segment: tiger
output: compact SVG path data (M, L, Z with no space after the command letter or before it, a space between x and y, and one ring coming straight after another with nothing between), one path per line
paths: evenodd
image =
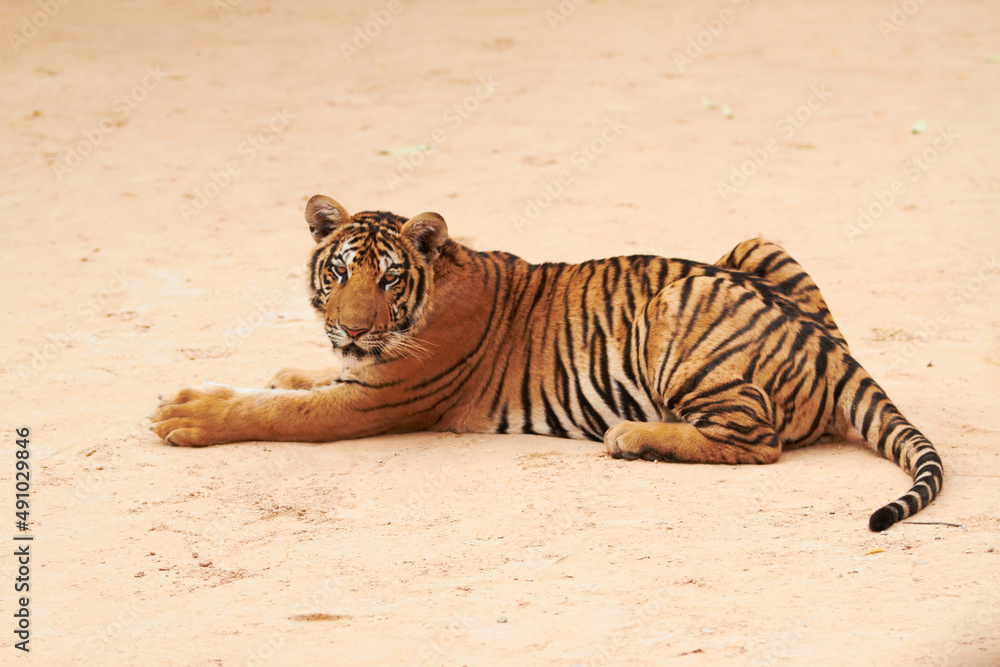
M341 366L319 371L282 369L261 390L207 383L162 400L151 416L151 431L172 446L198 446L247 441L326 442L404 432L518 433L597 441L615 459L718 464L771 464L785 451L824 439L859 439L913 477L908 493L874 511L868 528L877 533L925 508L943 489L943 465L936 448L904 416L852 354L814 280L780 245L760 239L744 241L713 264L648 255L621 256L578 263L531 263L505 251L478 252L450 237L444 217L427 211L409 219L383 210L351 214L336 200L317 194L306 204L305 217L315 245L308 262L308 293Z

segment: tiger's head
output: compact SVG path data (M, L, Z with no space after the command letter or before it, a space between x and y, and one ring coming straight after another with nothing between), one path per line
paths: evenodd
M387 356L399 356L414 351L409 336L421 326L433 288L433 263L449 240L445 221L437 213L423 213L408 220L388 212L363 212L352 216L336 201L317 194L307 202L305 217L312 235L317 243L310 260L311 303L325 322L326 334L334 347L343 353L345 360Z

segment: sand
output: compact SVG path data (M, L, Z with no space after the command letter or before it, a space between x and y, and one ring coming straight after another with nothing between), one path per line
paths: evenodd
M1 494L7 513L0 661L53 665L512 664L621 665L986 665L1000 663L1000 420L998 414L1000 199L1000 12L993 2L573 2L502 3L177 0L167 3L25 0L0 5L4 178L0 186L0 268L4 289ZM765 468L612 461L599 444L528 436L417 434L327 444L247 443L194 450L167 447L146 429L158 396L207 380L260 387L280 368L330 366L332 355L308 303L301 270L312 246L301 209L319 192L350 208L441 212L454 236L479 249L504 249L538 262L646 252L713 261L743 239L760 235L783 244L815 276L855 354L910 419L937 445L947 468L945 492L915 523L869 534L867 515L910 486L902 470L854 444L834 443L796 451ZM29 427L29 532L15 530L16 432ZM29 655L15 648L20 598L27 596ZM20 566L14 551L30 546L28 593L13 590Z

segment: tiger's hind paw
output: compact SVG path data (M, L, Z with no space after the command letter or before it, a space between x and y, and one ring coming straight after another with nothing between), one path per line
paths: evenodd
M607 451L610 456L617 459L633 460L662 461L668 460L660 451L651 446L641 423L625 421L611 428L605 433L604 439Z

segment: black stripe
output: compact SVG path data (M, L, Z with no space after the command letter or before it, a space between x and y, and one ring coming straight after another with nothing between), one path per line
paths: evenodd
M760 340L765 341L769 341L772 345L772 350L755 364L762 369L766 369L768 365L779 352L783 352L787 349L785 343L790 333L786 330L781 332L781 336L776 342L772 338L772 334L787 323L780 318L775 318L772 322L767 325L761 333Z
M801 323L798 331L793 341L789 351L790 355L798 355L804 348L810 337L811 332L810 328L803 323ZM803 354L803 361L808 357Z
M845 353L841 358L841 362L848 368L838 381L834 389L833 396L835 404L839 404L844 390L846 386L853 378L857 373L861 366L851 357Z
M605 279L602 285L603 302L606 324L609 329L613 331L614 323L614 314L615 294L617 290L618 275L618 267L615 262L609 262L605 271ZM609 285L609 278L614 275L613 282Z
M731 390L743 384L744 384L740 379L733 379L700 392L694 393L687 403L691 403L709 398ZM721 402L725 403L726 399Z
M500 403L511 358L513 354L513 349L509 347L502 371L493 375L497 379L496 387L490 405L488 412L488 417L493 417Z
M418 271L418 276L416 286L414 290L413 305L413 310L417 311L422 304L425 297L426 289L426 280L425 271Z
M658 393L665 396L666 389L669 385L678 367L677 363L670 367L670 375L664 380L663 376L667 368L673 352L673 348L676 338L672 338L663 354L663 358L657 373L655 384Z
M354 384L365 387L370 388L383 388L392 385L388 384L372 384L358 380L354 379L337 379L333 382L338 385L343 384Z
M857 426L857 412L860 406L860 403L864 400L867 389L875 384L873 380L869 377L865 377L859 383L859 387L855 393L849 416L850 422L853 426Z
M505 434L508 432L508 411L507 406L505 403L501 410L499 421L496 428L496 433Z
M634 385L638 384L632 362L632 358L633 352L632 348L633 338L633 333L631 325L625 328L625 339L622 346L623 351L622 360L622 367L625 374L629 381Z
M562 353L557 344L555 354L555 385L557 402L565 407L567 412L571 414L570 405L570 390L568 373L564 362L562 358Z
M586 262L585 266L590 269L590 273L584 281L583 287L580 291L580 319L582 323L582 340L585 341L589 340L589 319L588 315L589 311L587 300L588 295L590 291L590 284L596 273L596 269L593 262Z
M735 268L745 263L750 257L750 256L760 248L762 244L759 242L753 242L746 250L745 254L738 260L734 262L734 268ZM737 249L739 247L733 249L730 254L730 258L734 258Z
M723 278L718 278L712 281L712 287L708 294L700 293L700 297L692 312L684 314L688 319L687 326L681 337L686 340L690 335L695 325L701 321L700 314L715 302L724 280ZM688 349L694 349L719 323L725 319L724 315L718 316L702 334L697 342ZM694 279L690 279L687 284L693 284ZM680 312L684 313L683 306Z
M870 437L869 432L876 414L884 404L886 398L885 394L877 390L872 393L870 403L862 422L861 431L865 436L866 440Z
M534 433L532 423L530 385L531 376L530 372L531 368L531 347L529 343L524 364L524 371L521 386L521 407L523 415L522 433Z
M545 313L544 320L541 330L543 332L542 337L542 341L547 341L549 337L550 330L555 339L552 344L558 350L558 327L552 326L553 314L553 310L556 305L556 297L559 287L559 281L566 267L565 263L552 265L552 274L550 278L548 292L549 292L548 307ZM565 314L561 317L565 318Z
M791 277L777 284L779 290L790 295L794 294L799 284L808 277L806 273L802 272Z
M720 323L729 323L738 318L734 318L735 311L747 302L755 298L752 293L744 292L730 308L713 322L710 328L705 330L691 349L693 349L702 343ZM765 308L758 308L741 327L715 346L711 353L717 352L756 327L759 320L767 312ZM769 331L784 323L778 318L769 325L765 331ZM758 341L762 338L758 336Z
M885 452L885 456L900 464L901 458L902 450L905 445L912 440L918 439L922 441L926 441L919 431L900 416L898 417L893 424L904 424L903 428L899 430L897 437L893 440L891 450L891 455Z
M640 294L644 299L648 299L652 295L651 274L650 275L652 259L646 261L642 271L638 273L637 277L640 283Z
M795 260L784 251L783 250L779 252L785 256L782 259L769 268L767 273L770 275L776 273L790 264L796 264ZM799 270L801 271L796 276L807 277L806 272ZM793 278L789 278L782 282L779 287L789 280ZM801 279L800 277L796 282Z
M671 264L671 260L661 260L657 262L656 277L656 288L650 291L654 294L657 294L664 289L669 273Z
M626 305L625 310L628 314L630 318L635 311L635 298L633 292L633 280L636 276L636 267L633 266L631 271L625 274L625 282L623 289L626 299L625 298Z
M921 507L928 505L933 499L930 488L927 484L922 481L914 485L910 490L910 492L915 493L920 497L920 503Z
M570 315L570 289L565 289L564 294L564 311L566 316L564 324L565 332L565 349L569 362L569 368L576 390L577 401L581 403L582 410L582 395L580 389L579 371L577 367L576 340L573 333L573 321L578 319ZM565 407L572 421L583 429L583 425L578 423L572 413L572 401L570 396L569 373L566 377L567 384L566 389ZM562 358L562 350L560 350L556 360L561 364L565 363ZM586 317L579 318L586 327ZM585 341L587 337L583 336L581 340ZM578 268L576 276L580 274Z
M698 372L689 377L668 399L667 404L667 408L672 410L675 405L689 394L716 368L724 362L727 358L741 350L737 348L731 348L713 358L701 367ZM739 379L732 382L740 383Z
M824 384L820 405L815 412L814 417L806 433L804 440L810 440L818 434L818 432L826 421L827 406L829 399L829 388ZM814 393L815 392L810 392L810 396Z
M681 291L679 301L675 307L675 311L680 315L686 311L688 302L689 302L693 288L693 280L685 279Z
M586 434L589 436L593 434L593 440L601 440L604 433L608 430L608 426L601 415L592 405L583 393L578 379L575 387L583 416L591 430Z
M310 259L309 270L310 268L310 278L311 286L316 290L320 289L317 283L317 264L318 266L320 256L329 251L329 246L325 246L319 251L313 254Z
M821 381L825 381L828 368L829 358L829 353L836 349L836 345L832 339L827 336L821 335L818 338L818 349L815 362L813 384L810 391L810 395L816 391Z
M554 411L550 402L544 390L540 391L543 404L549 434L563 438L569 437L567 432L562 425Z
M649 334L648 320L646 319L647 309L643 308L643 323L646 324L646 331L644 336L639 330L633 338L633 348L632 352L635 371L639 380L639 386L642 390L649 401L654 403L651 393L646 370L646 365L644 353L645 346Z
M619 401L622 407L621 416L628 420L644 422L649 420L648 419L641 407L635 399L621 383L615 382L619 397Z
M529 274L529 283L534 276L538 274L538 281L534 295L530 306L525 317L525 321L530 322L532 313L542 297L546 292L545 288L548 278L548 265L533 265L528 268Z
M929 448L919 455L912 465L915 472L919 472L922 467L926 465L932 466L941 467L942 462L938 454L932 447L931 443L925 442L923 446ZM935 470L935 475L939 474L937 470Z
M787 254L780 250L775 250L761 260L756 263L755 272L762 274L767 274L770 270L770 264L778 257Z
M594 333L591 339L590 354L590 375L591 383L607 406L617 414L617 410L613 397L607 349L607 338L595 314L593 325Z

